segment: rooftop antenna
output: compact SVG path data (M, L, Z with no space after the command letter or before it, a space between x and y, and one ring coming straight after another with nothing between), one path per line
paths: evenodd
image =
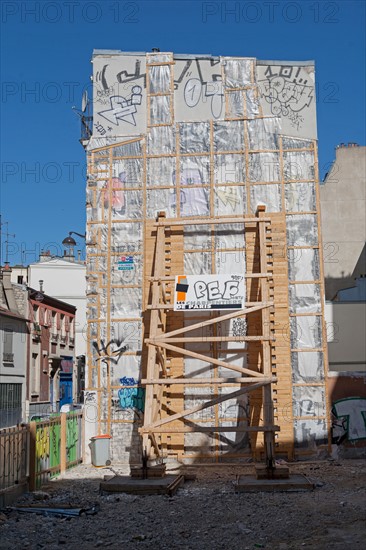
M6 257L5 261L8 262L9 248L9 237L15 238L16 235L14 234L10 234L8 231L8 222L6 222L7 227L6 236L7 237L5 241L5 245Z
M0 213L0 267L2 264L2 237L3 233L5 233L6 238L4 242L5 242L5 247L6 255L5 262L8 262L9 250L9 237L11 237L15 238L16 234L10 234L8 230L9 222L2 222L2 216ZM2 226L6 226L6 231L4 232L2 230Z

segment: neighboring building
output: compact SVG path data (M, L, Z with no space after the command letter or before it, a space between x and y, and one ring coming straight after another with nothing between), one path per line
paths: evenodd
M73 379L76 375L75 356L75 307L45 294L42 289L38 291L28 287L29 318L31 324L29 358L27 376L27 394L28 416L57 412L62 405L73 401Z
M327 330L329 369L327 388L332 411L332 439L335 455L348 456L358 456L364 454L366 433L365 417L366 411L366 262L366 147L352 143L339 145L336 149L336 158L320 189L322 226L324 245L324 266L326 298L325 315Z
M324 251L324 271L326 299L332 301L339 290L355 286L355 280L362 276L366 276L366 250L365 246L366 236L366 147L352 143L347 144L340 144L336 149L336 158L323 183L320 187L321 213Z
M1 270L0 279L0 429L18 424L25 420L26 376L28 331L27 319L22 313L22 309L18 307L16 294L23 294L23 303L26 303L26 291L14 288L10 280L11 270L7 265Z
M17 283L23 282L34 288L38 288L41 284L44 291L55 299L63 301L76 307L75 328L75 358L76 364L75 379L73 385L73 402L79 402L83 400L83 396L85 372L86 338L86 269L85 262L80 259L80 251L78 251L78 259L75 258L73 248L65 249L63 257L51 256L50 251L42 251L38 262L34 262L27 267L18 265L12 268L12 282Z

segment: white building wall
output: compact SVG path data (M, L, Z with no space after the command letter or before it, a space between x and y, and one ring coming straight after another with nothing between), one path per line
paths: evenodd
M43 290L48 295L73 305L77 308L75 320L75 357L86 354L86 269L85 265L80 263L67 261L60 258L51 258L50 260L34 263L29 265L28 285L35 289L39 289L39 281L43 279Z

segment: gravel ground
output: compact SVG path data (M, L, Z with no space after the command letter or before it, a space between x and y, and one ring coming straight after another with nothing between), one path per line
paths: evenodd
M253 550L257 548L287 550L304 549L363 549L366 540L365 493L366 461L360 460L342 460L314 463L298 463L290 465L290 473L303 473L317 486L313 491L304 492L246 493L234 493L235 475L251 473L249 467L196 467L197 479L188 482L173 496L140 496L119 494L99 495L99 484L105 475L111 474L110 468L98 469L82 465L67 472L63 477L51 482L38 493L22 495L12 506L29 504L89 507L98 502L100 509L96 514L70 518L21 513L7 509L0 513L0 549L46 548L50 550L62 547L72 550L109 547L141 550L145 548L198 550L207 549Z

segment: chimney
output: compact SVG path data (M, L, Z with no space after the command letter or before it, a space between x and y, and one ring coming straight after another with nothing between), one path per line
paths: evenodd
M2 279L3 287L7 305L10 311L14 313L19 313L17 305L15 298L14 290L11 281L11 276L12 270L9 264L9 262L5 262L2 271Z
M44 280L39 280L39 288L40 292L44 293L42 292L44 292L43 286Z
M82 261L81 260L81 250L79 250L77 251L78 257L78 262Z
M43 262L48 260L52 257L51 256L50 250L41 250L39 258L39 262Z

